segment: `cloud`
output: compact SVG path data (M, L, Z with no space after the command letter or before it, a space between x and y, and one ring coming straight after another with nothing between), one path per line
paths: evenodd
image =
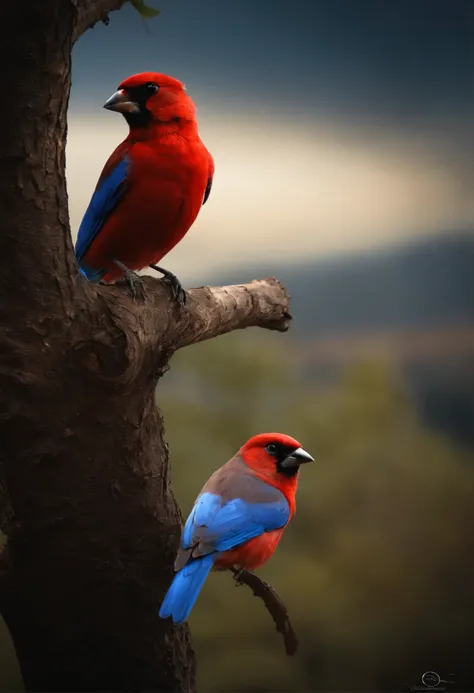
M165 265L184 277L186 283L204 272L268 260L269 271L273 262L375 247L398 240L474 226L474 203L470 194L473 174L460 162L437 149L435 135L423 139L371 127L370 131L331 122L317 122L306 125L289 120L278 122L233 112L223 112L218 119L206 115L200 119L202 138L215 157L216 173L212 194L192 229L180 245L167 257ZM110 153L126 134L125 122L105 111L93 117L83 114L70 116L67 152L67 174L72 228L74 237L101 170Z

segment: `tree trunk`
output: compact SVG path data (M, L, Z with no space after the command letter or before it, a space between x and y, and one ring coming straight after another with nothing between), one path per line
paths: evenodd
M167 445L164 441L162 419L153 401L156 384L176 349L229 331L255 325L283 331L289 327L288 296L276 280L258 281L246 286L191 289L185 309L176 307L164 282L146 277L144 298L133 300L122 286L91 286L78 274L70 238L65 177L66 110L69 94L72 41L91 25L122 5L124 0L27 0L1 3L0 54L3 66L0 141L0 496L0 527L8 536L8 568L0 570L0 608L13 638L27 690L41 691L127 691L131 690L194 691L195 662L187 625L177 627L158 618L158 608L171 579L182 520L169 485Z

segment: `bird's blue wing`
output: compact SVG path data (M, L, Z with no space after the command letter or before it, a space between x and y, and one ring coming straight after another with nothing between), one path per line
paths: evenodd
M80 226L75 248L76 257L80 265L82 259L93 241L114 209L123 197L128 188L127 182L130 160L125 154L114 167L101 178L93 194ZM94 272L84 266L80 268L89 279L94 279Z
M266 532L281 528L288 522L290 515L288 502L283 494L274 488L268 502L257 502L253 503L240 498L234 498L223 503L219 495L207 492L199 496L183 530L182 543L182 548L186 550L198 544L198 551L200 555L213 552L222 552L233 548Z

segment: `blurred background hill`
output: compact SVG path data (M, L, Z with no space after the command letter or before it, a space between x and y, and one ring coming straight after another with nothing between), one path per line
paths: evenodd
M425 669L457 673L458 690L471 690L474 684L471 667L473 587L472 543L474 474L474 276L474 238L465 232L400 245L387 249L291 266L263 264L217 275L205 283L228 284L271 274L282 279L293 297L294 326L288 335L261 335L255 332L227 336L180 353L157 391L157 400L164 413L173 459L173 483L185 513L189 510L201 482L249 436L262 430L282 430L296 436L317 458L315 468L302 470L297 517L277 555L262 572L280 591L290 609L303 645L295 660L287 660L266 613L244 588L235 590L230 577L213 576L190 619L198 649L201 690L397 690L405 684L416 684Z
M474 234L460 231L365 252L351 253L294 264L263 263L234 272L216 273L210 282L217 285L237 283L264 276L276 276L283 281L292 296L294 321L291 337L307 375L321 385L334 382L342 368L361 359L381 359L397 367L404 375L422 420L435 430L444 432L461 444L474 442Z
M474 471L474 236L462 232L399 244L385 249L290 264L263 263L233 272L217 272L202 283L230 284L270 275L280 277L292 295L294 323L289 335L233 334L179 353L158 390L157 400L164 413L173 457L173 485L187 513L197 492L196 467L204 479L248 437L261 430L282 430L298 437L317 459L315 468L302 470L298 514L277 555L261 572L281 591L302 640L301 651L293 661L285 657L267 614L244 588L235 590L230 577L213 576L190 619L198 648L200 690L399 690L405 685L419 684L422 672L429 669L457 674L457 690L474 690L472 662L474 592L472 550Z
M172 481L184 512L188 512L203 480L249 436L264 430L281 430L295 435L316 458L316 465L301 471L297 514L275 557L259 572L277 588L289 609L302 644L295 658L285 657L280 639L262 605L244 588L235 588L231 576L212 575L190 619L198 655L200 690L250 691L353 690L363 691L400 690L404 684L417 684L426 669L456 674L460 690L473 690L471 661L473 585L472 581L474 461L472 451L422 424L404 378L396 367L380 360L360 360L342 368L336 383L324 388L308 377L292 343L284 336L246 334L226 336L177 354L173 367L157 391L157 400L164 413L172 457Z

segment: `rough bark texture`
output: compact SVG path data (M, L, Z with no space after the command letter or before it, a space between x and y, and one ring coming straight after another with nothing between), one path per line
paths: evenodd
M161 417L153 401L156 384L176 349L235 329L258 326L285 331L289 326L288 299L282 286L273 279L242 286L191 290L185 309L173 305L167 285L148 277L143 298L134 301L122 287L92 287L78 275L69 232L65 175L66 112L70 86L71 43L87 28L121 6L125 0L26 0L1 3L0 56L3 67L0 139L0 469L0 527L8 536L8 553L3 555L0 573L0 609L11 632L27 689L39 691L79 690L83 691L130 690L193 691L195 663L187 626L175 627L156 616L170 578L182 520L169 486L168 457Z

